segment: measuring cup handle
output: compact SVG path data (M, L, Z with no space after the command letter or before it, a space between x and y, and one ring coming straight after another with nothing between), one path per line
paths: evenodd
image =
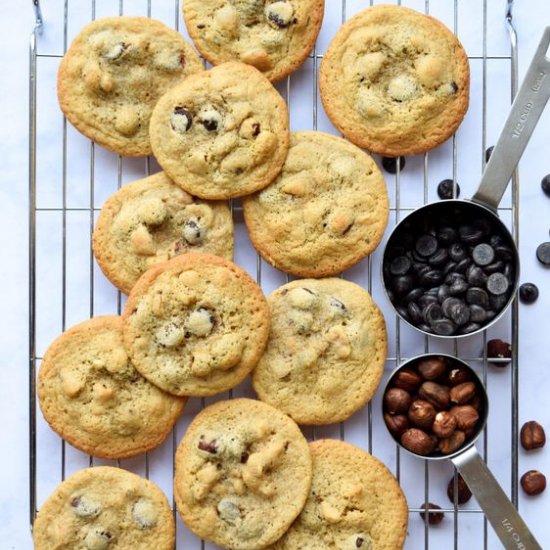
M506 550L543 550L540 546L492 474L474 446L451 459L475 497L502 543Z
M502 132L494 148L482 177L479 187L472 200L496 210L505 191L514 170L518 163L550 96L550 58L546 56L550 42L550 27L546 27L541 40L523 81L519 91L516 96Z

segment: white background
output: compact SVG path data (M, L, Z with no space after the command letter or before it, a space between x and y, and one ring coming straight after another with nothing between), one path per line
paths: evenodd
M32 547L28 522L28 38L33 24L31 2L2 0L0 63L1 87L0 119L3 130L0 150L3 166L0 177L0 248L3 257L0 267L1 324L0 412L4 427L0 443L0 548L24 550ZM542 293L536 305L520 306L519 388L520 422L535 418L550 429L550 345L547 320L550 309L550 272L539 265L535 257L536 245L549 239L550 201L540 190L540 178L550 172L550 107L544 114L520 165L520 249L523 281L535 281ZM55 60L41 62L39 77L39 118L38 199L41 206L58 206L60 200L61 116L55 102ZM45 217L39 225L38 354L60 332L59 257L59 219ZM510 369L486 368L491 404L487 447L489 464L506 491L510 491ZM482 167L482 60L472 59L471 107L456 137L457 175L464 197L472 196ZM90 315L87 263L88 213L69 219L67 310L67 327ZM490 59L487 64L487 145L493 144L507 115L510 87L509 60ZM519 0L513 14L519 37L521 78L545 25L550 23L550 4L537 0ZM89 206L88 170L89 144L69 127L68 200L71 206ZM313 64L309 60L301 71L291 78L290 91L291 129L313 129L312 104ZM50 493L59 481L59 441L43 423L39 415L39 503ZM457 0L457 31L470 56L482 56L483 8L480 0ZM549 492L533 499L520 495L520 511L544 548L550 546ZM62 53L62 0L43 0L45 27L38 46L41 52ZM400 205L413 206L423 203L424 157L409 159L401 178ZM507 56L509 51L503 16L505 1L488 0L488 56ZM413 508L424 500L424 464L415 458L401 455L401 483ZM116 188L116 156L96 148L95 207ZM452 176L452 141L428 155L428 198L435 201L437 181ZM380 423L379 396L373 401L372 451L395 471L395 449ZM459 548L483 549L483 524L478 514L463 514L458 521ZM445 487L453 467L444 463L430 467L429 500L447 506ZM94 314L116 312L116 294L95 268ZM390 338L390 357L396 357L395 324L377 279L381 247L372 259L373 296L385 311ZM171 441L151 456L151 476L169 493L168 466L171 462ZM327 13L317 48L321 54L341 22L341 1L327 0ZM443 525L430 529L429 547L444 550L453 545L453 519L449 513ZM550 473L549 449L529 453L519 452L519 472L534 468ZM237 260L255 276L255 259L241 224L237 224ZM346 423L345 438L366 448L366 410ZM70 37L90 18L89 1L70 1ZM409 357L424 350L424 340L402 325L400 357ZM424 526L416 513L411 513L407 549L414 550L424 547ZM431 0L429 12L454 28L453 0ZM464 357L479 357L483 343L481 336L462 340L456 350ZM153 0L153 16L173 24L174 3L166 0ZM143 174L143 161L123 162L123 184ZM286 279L263 264L263 280L266 293ZM67 450L67 474L86 465L88 459L72 449ZM118 2L97 0L97 16L118 13ZM124 13L146 14L146 1L125 0ZM368 265L364 263L350 273L348 277L367 285ZM199 548L198 543L179 526L180 547ZM176 435L178 440L190 416L201 404L193 399ZM490 336L508 336L509 318L490 330ZM318 102L318 129L334 132ZM347 16L369 5L368 1L347 1ZM340 437L338 426L317 430L316 436ZM143 460L125 461L123 466L143 474ZM395 177L387 176L392 205L396 206ZM425 1L404 0L402 4L424 11ZM430 350L455 350L430 338ZM488 528L488 548L501 548ZM388 361L387 372L394 368L396 361ZM509 192L502 203L510 206ZM477 508L473 501L464 508Z

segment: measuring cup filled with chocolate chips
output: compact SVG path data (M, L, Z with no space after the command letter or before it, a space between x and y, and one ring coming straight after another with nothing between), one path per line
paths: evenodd
M433 461L448 459L452 461L473 494L506 549L536 550L541 548L473 445L485 426L489 411L487 394L475 371L462 361L450 355L427 354L409 360L392 373L385 387L383 397L383 415L386 426L397 443L413 455Z
M547 27L513 104L501 135L491 155L477 191L470 201L454 199L428 204L413 211L396 226L390 236L384 252L382 266L384 287L390 301L401 318L422 332L442 337L454 337L473 334L485 329L500 318L514 298L519 278L519 255L512 236L497 214L498 205L550 95L550 59L546 56L550 41L550 27Z

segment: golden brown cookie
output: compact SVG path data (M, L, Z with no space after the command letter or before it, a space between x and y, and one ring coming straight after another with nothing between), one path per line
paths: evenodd
M95 317L66 331L53 342L45 353L38 375L38 398L43 415L54 431L74 446L91 455L104 458L125 458L145 452L161 444L173 427L185 404L185 400L166 393L149 382L138 373L128 358L122 340L122 319L117 316Z
M264 259L279 269L303 277L322 277L334 275L352 266L374 251L382 237L388 221L389 203L384 178L371 157L345 140L325 133L308 131L292 133L288 156L280 174L268 187L253 195L243 199L244 217L251 240Z
M469 100L469 67L467 55L455 35L438 20L410 9L394 5L379 5L360 12L342 26L330 44L323 58L320 70L320 90L324 107L333 124L353 143L370 151L388 156L411 155L427 151L441 144L456 131L466 112Z
M313 478L310 494L303 511L287 532L270 550L401 550L404 544L408 521L408 511L406 499L397 481L383 463L366 452L346 442L327 439L309 443L313 462Z
M216 403L202 410L192 422L178 448L175 460L174 496L179 514L190 529L202 538L236 550L260 550L280 538L303 508L311 485L311 460L307 443L298 427L290 418L269 405L251 399L235 399Z
M269 331L269 308L261 289L243 269L229 261L219 257L200 253L188 253L174 258L147 271L138 281L131 292L123 314L125 346L134 364L141 374L164 390L177 395L208 396L227 390L240 383L254 367L263 352Z
M277 176L287 155L289 137L288 124L288 110L285 102L268 80L255 68L239 62L229 62L192 76L166 93L158 102L151 117L150 132L152 149L160 165L175 182L192 195L207 199L225 199L249 194L266 186Z
M314 45L322 23L324 8L324 0L270 0L266 2L258 0L186 0L183 4L183 14L188 31L194 43L203 56L214 65L233 60L240 61L256 67L271 81L279 80L294 71L304 62Z
M122 155L143 156L151 154L148 129L151 112L159 97L172 86L192 73L204 70L199 57L179 33L160 22L146 17L107 17L95 21L85 26L71 44L60 65L58 75L58 96L61 109L69 121L84 135L110 150Z
M300 424L326 424L343 421L370 401L381 380L387 352L387 338L384 318L367 291L354 283L337 278L296 280L277 289L268 298L271 314L271 326L267 347L253 374L253 385L260 399L280 409Z
M225 202L206 201L194 198L170 180L164 172L156 174L123 186L104 203L93 234L93 246L94 254L103 272L116 287L128 294L138 279L146 270L175 256L190 251L204 252L221 256L231 260L233 256L233 224L230 210Z
M81 470L63 481L41 507L33 526L34 550L130 550L173 550L175 543L175 523L168 501L160 489L151 482L120 468L101 466Z

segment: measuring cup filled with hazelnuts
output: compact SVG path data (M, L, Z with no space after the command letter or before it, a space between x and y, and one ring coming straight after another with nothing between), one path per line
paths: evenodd
M427 354L409 360L392 373L386 385L383 396L383 415L386 426L397 443L413 455L432 461L450 459L475 497L505 548L512 549L536 550L541 548L475 448L474 443L484 428L488 417L488 397L482 383L473 369L456 357L438 354Z
M498 320L513 300L519 279L519 255L512 236L497 214L497 209L508 183L550 96L550 59L546 56L550 41L550 27L547 27L514 102L500 137L491 155L477 191L470 201L454 199L428 204L413 211L395 227L384 250L382 265L384 289L399 317L424 333L443 337L454 337L474 334L483 330Z

